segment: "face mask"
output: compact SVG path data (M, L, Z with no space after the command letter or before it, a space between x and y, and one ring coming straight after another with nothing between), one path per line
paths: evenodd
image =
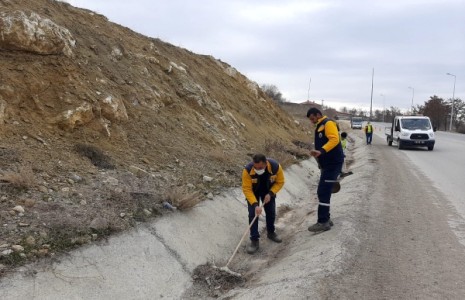
M265 169L260 170L254 169L256 174L259 175L261 175L265 173Z

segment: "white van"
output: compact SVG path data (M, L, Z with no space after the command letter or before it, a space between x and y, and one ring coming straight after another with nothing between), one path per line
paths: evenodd
M354 129L362 129L363 118L361 117L352 117L351 120L351 128Z
M386 127L385 130L388 145L391 146L393 142L397 143L398 148L401 149L408 147L426 147L430 151L434 150L435 140L435 134L429 117L425 116L397 116L393 119L392 127Z

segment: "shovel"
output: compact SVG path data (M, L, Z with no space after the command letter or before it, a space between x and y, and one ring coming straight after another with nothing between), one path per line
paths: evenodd
M353 172L352 171L348 171L350 172L343 173L335 180L325 180L326 183L333 183L332 189L331 193L337 193L340 191L341 187L340 182L343 178L353 174Z

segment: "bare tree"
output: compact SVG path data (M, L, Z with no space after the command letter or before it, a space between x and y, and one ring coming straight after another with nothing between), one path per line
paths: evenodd
M353 108L349 110L349 112L352 116L356 116L357 114L357 109L355 108Z
M450 106L441 98L435 95L431 96L429 100L425 102L425 104L420 112L424 115L430 117L434 128L440 129L442 124L444 124L444 129L448 128L447 127L447 114Z
M465 102L459 98L456 98L454 102L454 120L453 118L454 125L458 132L465 133Z
M275 101L280 104L285 102L288 101L284 98L276 85L268 84L265 84L261 85L261 88L265 94L266 94Z
M382 111L378 109L377 108L374 112L373 122L374 121L383 121L383 111Z

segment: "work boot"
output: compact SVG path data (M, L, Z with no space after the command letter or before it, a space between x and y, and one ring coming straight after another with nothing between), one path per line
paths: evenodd
M282 239L274 232L272 233L268 233L267 235L268 239L269 239L277 243L281 243L282 241Z
M331 219L327 222L329 222L329 224L331 227L335 225L334 224L332 220Z
M308 228L309 231L314 232L326 231L331 229L331 226L329 220L328 222L322 223L317 223L309 227Z
M247 251L248 254L253 254L258 251L259 247L259 240L251 240L251 242L248 246L246 251Z

